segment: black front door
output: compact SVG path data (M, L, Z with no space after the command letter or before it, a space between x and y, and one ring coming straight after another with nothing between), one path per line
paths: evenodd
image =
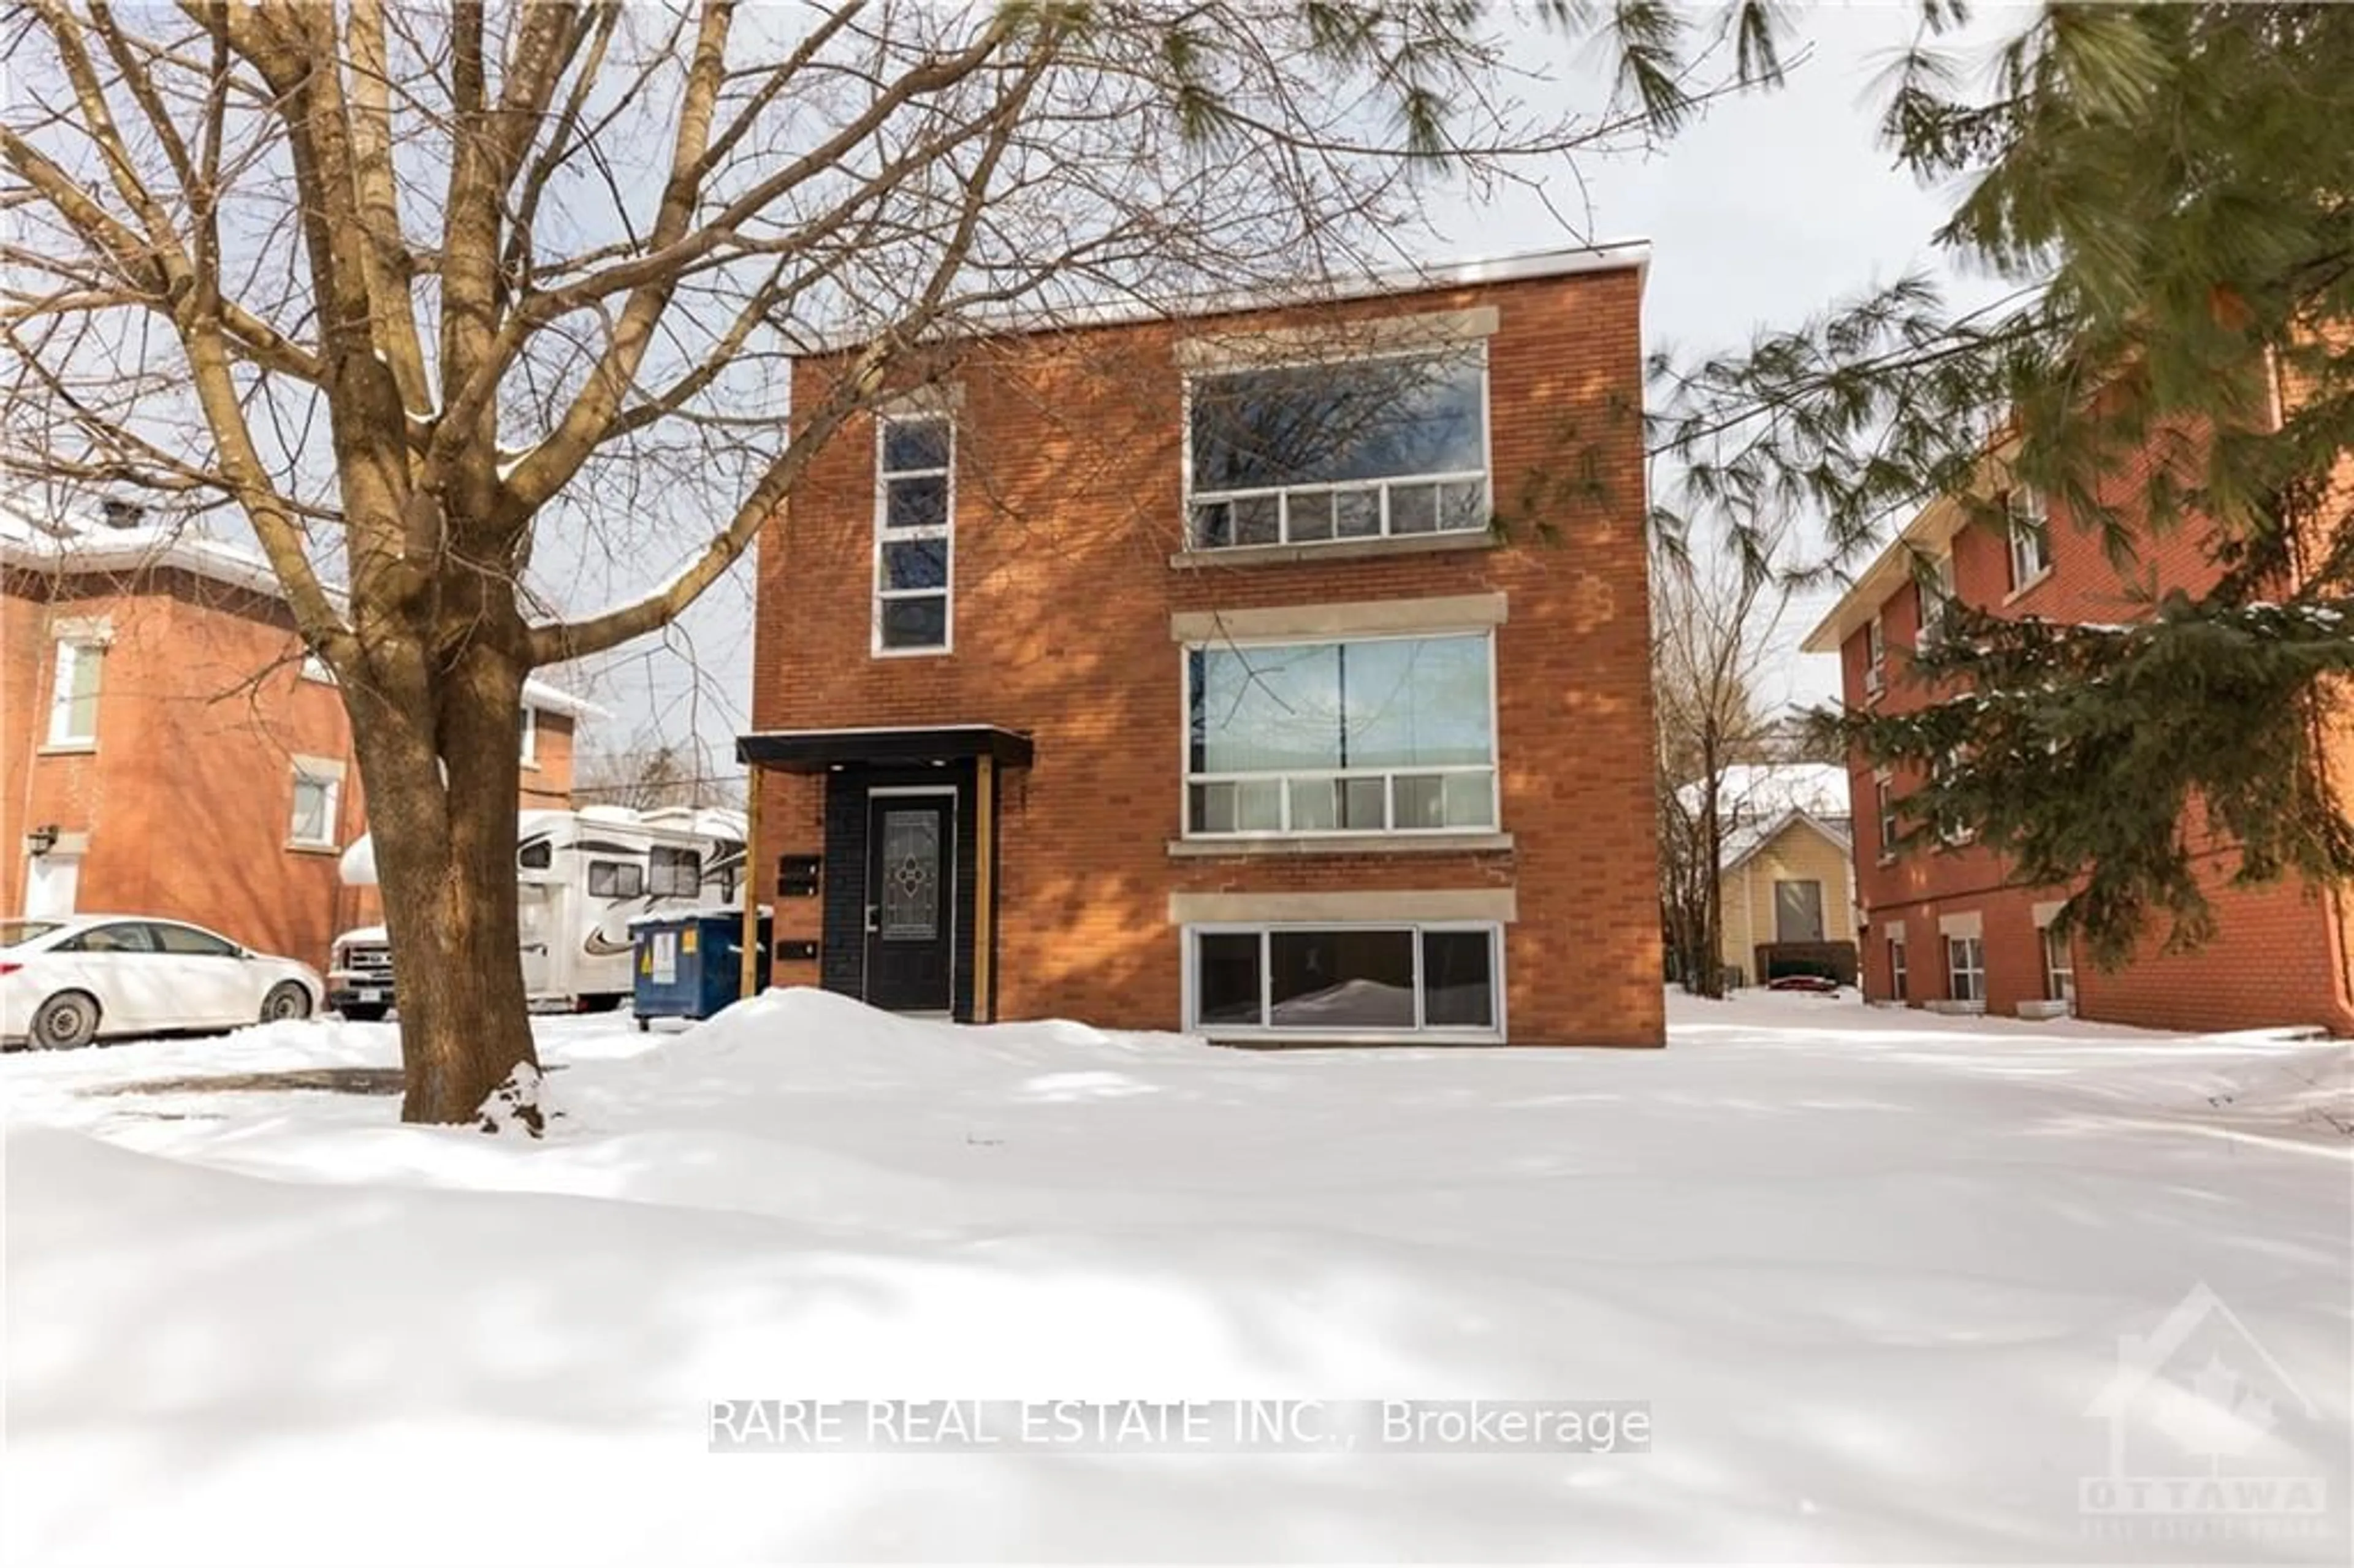
M950 1011L952 994L955 799L952 794L893 795L877 793L869 799L865 1000L876 1007L900 1012Z

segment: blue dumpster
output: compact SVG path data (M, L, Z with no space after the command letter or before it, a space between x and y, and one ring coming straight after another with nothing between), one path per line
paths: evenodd
M634 951L633 1012L642 1032L655 1017L670 1017L697 1020L709 1018L737 1000L740 993L742 912L716 909L642 916L630 922ZM769 980L770 917L764 906L758 916L758 987L765 988Z

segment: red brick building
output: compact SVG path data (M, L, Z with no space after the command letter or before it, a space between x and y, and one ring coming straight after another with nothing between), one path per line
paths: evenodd
M1222 1039L1659 1045L1663 1029L1651 769L1639 315L1646 251L1636 247L1554 253L1412 275L1337 301L997 335L956 345L898 402L835 438L760 541L753 732L738 749L759 771L754 863L774 871L779 983L816 983L896 1009L981 1019L1068 1015L1115 1027L1196 1028ZM811 408L842 367L838 355L796 366L793 406Z
M2221 926L2216 939L2191 953L2164 954L2154 934L2126 967L2097 971L2052 926L2068 888L2017 885L2004 860L1978 843L1941 842L1893 850L1894 803L1921 781L1909 772L1876 770L1860 758L1850 767L1865 995L1941 1010L2048 1015L2066 1011L2092 1019L2163 1028L2209 1031L2301 1023L2354 1034L2354 889L2307 890L2292 882L2251 890L2230 887L2231 846L2209 842L2202 858L2202 886ZM1907 675L1907 659L1942 593L2001 615L2113 624L2143 617L2149 587L2202 591L2216 577L2192 529L2146 539L2145 557L2131 590L2092 533L2081 532L2034 493L1995 477L1997 507L1967 507L1950 498L1925 509L1859 579L1803 644L1807 652L1839 653L1846 704L1917 708L1940 694ZM2341 704L2322 719L2321 765L2338 799L2354 804L2354 721ZM2145 475L2125 471L2113 480L2115 504L2138 493Z
M304 660L291 615L260 558L223 543L148 527L118 514L116 525L0 507L0 916L119 911L191 920L259 949L323 966L335 932L374 918L373 890L342 887L336 872L340 850L366 830L365 809L344 705L322 668ZM578 698L533 682L525 732L525 806L568 806Z

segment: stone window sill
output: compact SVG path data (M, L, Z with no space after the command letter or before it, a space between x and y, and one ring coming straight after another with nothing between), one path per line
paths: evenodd
M1214 549L1182 550L1170 556L1169 564L1172 569L1197 569L1233 567L1242 567L1308 564L1317 561L1359 559L1393 556L1497 548L1503 537L1492 528L1305 544L1238 546Z
M54 741L43 744L37 750L37 756L79 756L94 754L97 745L94 739L85 740Z
M1284 838L1233 839L1182 839L1168 841L1167 853L1171 858L1291 857L1345 854L1509 853L1514 849L1514 837L1509 832L1485 833L1405 834L1343 834Z

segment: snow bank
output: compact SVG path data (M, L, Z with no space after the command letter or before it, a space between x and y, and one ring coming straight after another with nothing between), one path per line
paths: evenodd
M890 1017L812 991L776 991L680 1033L637 1034L624 1018L536 1021L560 1118L541 1141L395 1126L390 1100L332 1094L84 1094L203 1065L388 1060L390 1029L328 1023L0 1062L7 1099L9 1491L0 1555L180 1562L1111 1560L2147 1561L2191 1547L2087 1534L2077 1488L2109 1464L2108 1425L2086 1414L2117 1373L2120 1339L2148 1334L2203 1281L2294 1383L2232 1464L2332 1478L2330 1533L2256 1543L2271 1558L2343 1561L2354 1205L2344 1045L2191 1040L2080 1023L1935 1018L1797 995L1672 1004L1670 1051L1246 1054L1062 1022L974 1029ZM1641 1457L712 1457L704 1452L707 1401L748 1398L1248 1398L1645 1399L1659 1436ZM2132 1459L2160 1473L2209 1462L2137 1427Z

